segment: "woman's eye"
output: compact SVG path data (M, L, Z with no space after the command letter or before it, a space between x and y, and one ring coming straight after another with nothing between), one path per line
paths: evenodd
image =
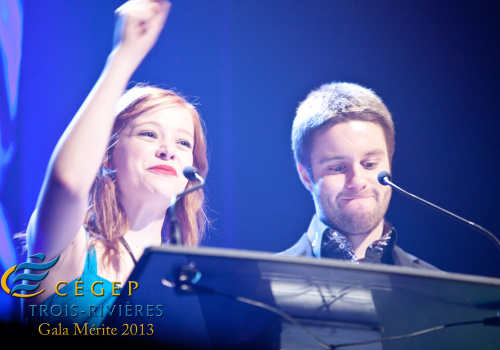
M154 132L147 131L139 133L140 136L145 136L147 137L156 138L156 134Z
M189 141L185 140L180 140L179 143L180 144L185 147L190 148L191 148L191 143Z

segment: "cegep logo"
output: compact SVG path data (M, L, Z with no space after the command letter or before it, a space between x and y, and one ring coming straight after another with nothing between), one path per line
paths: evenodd
M4 273L1 280L1 287L6 293L12 296L22 298L27 298L36 296L45 291L45 289L33 294L20 294L14 292L21 291L33 291L39 287L40 283L34 284L19 284L10 289L7 285L7 281L12 273L17 273L22 270L27 269L39 271L48 270L56 264L59 258L59 254L56 258L51 261L46 263L38 263L26 262L13 266ZM37 274L21 273L14 278L13 284L20 281L27 281L38 282L44 279L50 271L47 271L42 274ZM45 258L44 254L39 253L31 256L28 258L37 258L42 262Z

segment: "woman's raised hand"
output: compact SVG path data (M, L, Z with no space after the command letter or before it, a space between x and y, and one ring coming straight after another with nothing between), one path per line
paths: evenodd
M43 252L47 258L52 258L66 250L85 252L87 245L87 239L82 228L87 211L89 194L96 175L102 163L115 120L115 112L117 101L123 93L131 76L154 45L165 23L171 4L166 0L130 0L116 10L117 19L115 29L115 41L113 51L108 57L103 71L96 84L60 139L53 153L48 168L35 213L30 221L27 231L28 252L33 253Z
M118 53L122 53L135 64L139 65L142 60L152 48L156 42L163 28L171 6L170 2L166 0L130 0L117 9L115 12L117 18L116 21L114 39L114 50Z

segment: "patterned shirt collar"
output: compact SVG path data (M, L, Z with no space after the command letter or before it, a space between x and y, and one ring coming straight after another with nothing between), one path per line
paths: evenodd
M351 245L346 236L339 232L323 224L325 228L323 231L321 242L321 257L333 258L358 263L359 261ZM383 232L382 236L368 247L363 261L376 263L381 261L382 257L386 251L392 251L395 239L392 239L393 227L388 221L384 221Z

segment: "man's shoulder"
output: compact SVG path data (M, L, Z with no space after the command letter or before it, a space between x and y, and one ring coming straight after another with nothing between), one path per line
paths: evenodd
M432 265L411 254L408 253L398 246L395 246L393 252L394 261L395 265L415 268L419 269L432 270L439 271L439 269Z
M301 237L294 245L284 251L280 252L275 255L294 256L313 256L313 252L310 241L309 240L307 236L307 232L301 236Z

